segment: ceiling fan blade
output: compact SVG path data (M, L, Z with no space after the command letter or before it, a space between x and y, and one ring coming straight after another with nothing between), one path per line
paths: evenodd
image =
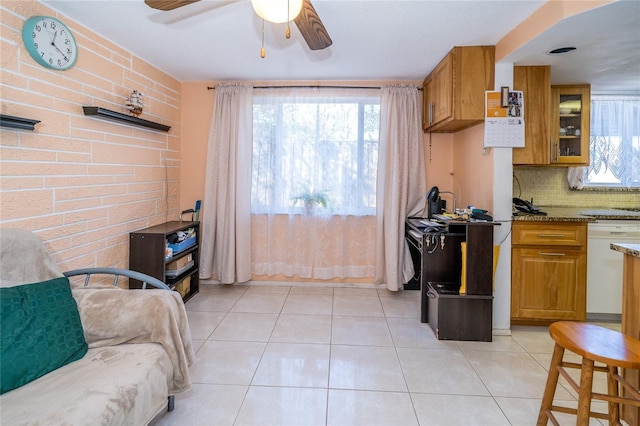
M198 3L185 7L178 8L171 10L161 10L148 17L151 22L167 25L171 25L200 16L199 20L206 19L207 12L222 8L230 5L234 3L241 3L241 0L225 0L205 1L193 0ZM147 0L150 1L158 1L156 0Z
M145 0L145 2L149 7L160 10L165 11L173 10L190 4L200 0Z
M294 21L306 42L311 50L319 50L324 49L332 45L332 41L321 20L316 11L309 0L304 0L301 12L295 19Z

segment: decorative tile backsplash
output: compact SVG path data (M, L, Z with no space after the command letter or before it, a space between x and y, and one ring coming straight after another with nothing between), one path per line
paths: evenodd
M513 196L528 200L533 199L533 203L540 206L573 207L614 208L640 208L640 192L621 190L585 191L578 191L570 190L567 179L567 168L561 167L514 167Z

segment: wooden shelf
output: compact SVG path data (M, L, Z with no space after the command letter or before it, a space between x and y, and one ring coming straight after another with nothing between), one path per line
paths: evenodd
M102 119L122 122L124 123L152 129L167 132L172 128L166 125L135 117L109 110L104 108L92 106L83 106L84 114L86 116L95 116Z
M40 120L36 120L2 114L0 114L0 126L18 129L30 130L34 130L36 124L41 122Z

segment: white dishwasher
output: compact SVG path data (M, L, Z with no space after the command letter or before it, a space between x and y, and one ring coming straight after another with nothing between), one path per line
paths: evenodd
M587 315L589 320L615 320L620 319L622 304L623 254L610 249L610 243L627 243L640 244L640 221L634 220L598 220L597 222L588 224L587 271Z

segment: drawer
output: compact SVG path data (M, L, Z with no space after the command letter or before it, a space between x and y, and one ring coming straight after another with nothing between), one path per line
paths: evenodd
M552 222L546 223L542 222L530 223L523 223L513 222L512 245L534 245L557 246L582 246L586 247L587 239L587 222Z
M428 323L438 340L479 341L492 342L492 310L493 296L455 295L438 293L429 282L428 287L427 297L428 311Z

